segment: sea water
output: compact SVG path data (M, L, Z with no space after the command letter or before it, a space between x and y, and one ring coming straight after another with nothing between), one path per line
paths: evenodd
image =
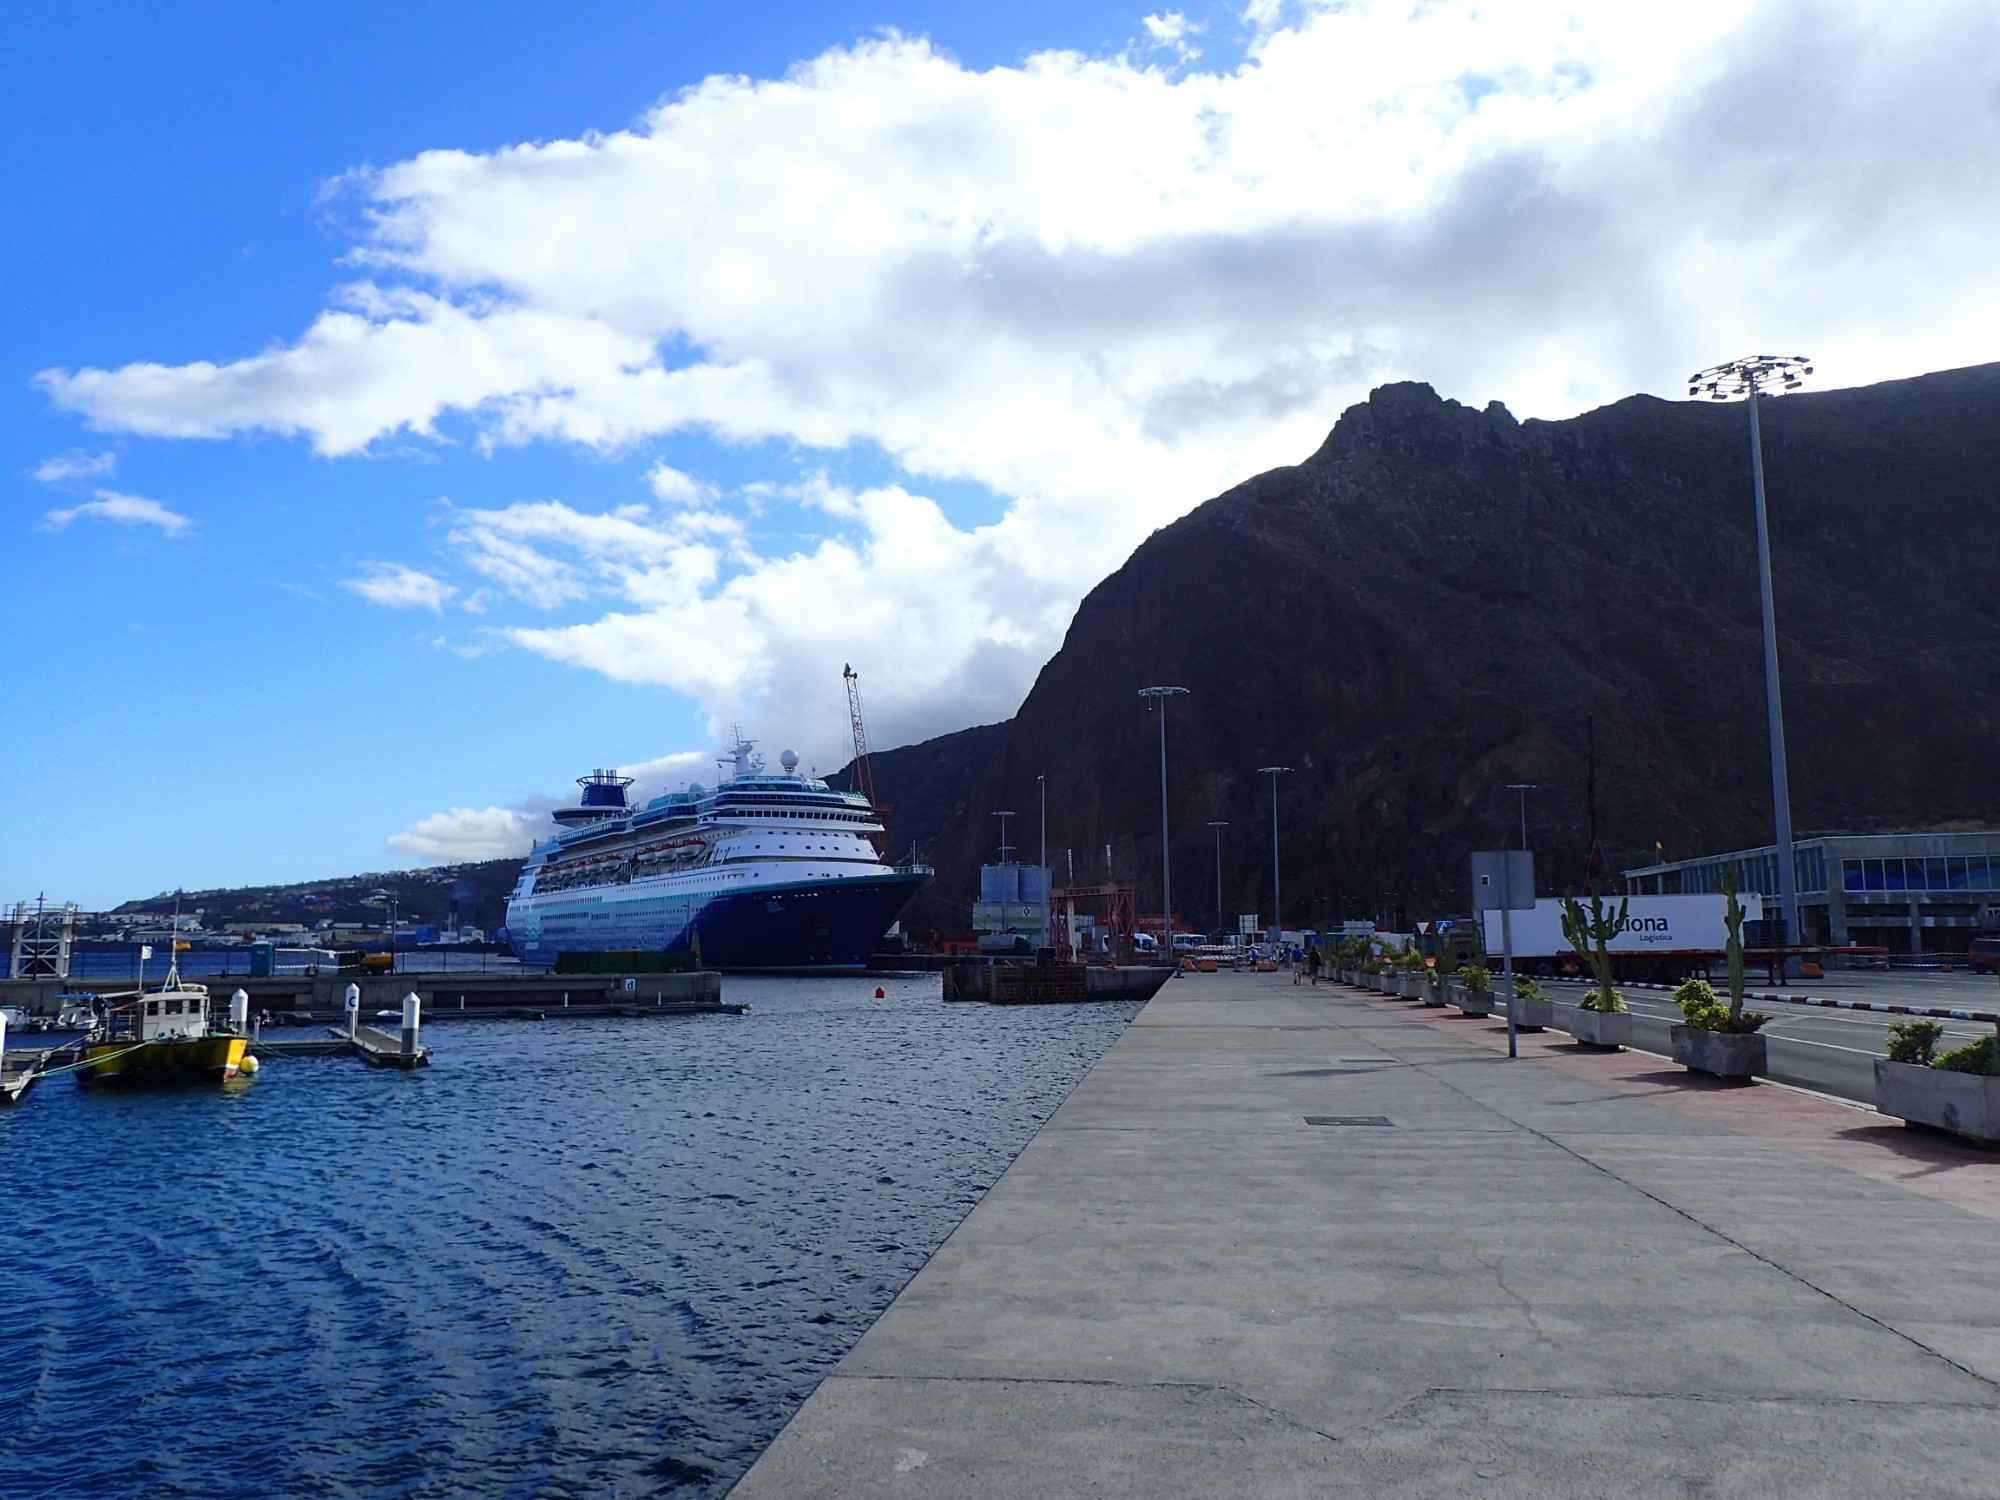
M845 980L727 979L724 998L753 1004L750 1016L432 1023L433 1067L411 1074L370 1070L351 1058L271 1059L255 1078L224 1085L110 1093L48 1078L0 1119L0 1493L10 1496L701 1496L722 1494L978 1199L1138 1009L1129 1004L1004 1008L942 1004L935 976Z

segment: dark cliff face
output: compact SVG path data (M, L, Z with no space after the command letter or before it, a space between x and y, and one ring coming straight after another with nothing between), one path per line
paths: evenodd
M1137 690L1157 682L1190 688L1167 709L1176 910L1200 923L1216 915L1212 820L1223 819L1223 912L1271 911L1269 763L1293 766L1280 788L1287 918L1462 909L1466 852L1519 837L1513 782L1534 782L1528 816L1546 890L1581 884L1586 851L1586 724L1595 721L1598 837L1613 868L1650 859L1657 840L1672 857L1769 841L1771 825L1748 443L1743 406L1633 398L1564 422L1516 421L1497 403L1480 412L1403 383L1349 410L1312 458L1249 480L1156 534L1088 597L1015 718L953 763L977 781L896 794L899 844L929 835L946 894L968 900L998 806L1033 814L1036 774L1048 775L1050 842L1061 879L1070 849L1078 879L1101 879L1107 862L1156 910L1159 891L1157 728ZM2000 818L2000 365L1853 390L1796 395L1762 404L1795 826L1802 832Z

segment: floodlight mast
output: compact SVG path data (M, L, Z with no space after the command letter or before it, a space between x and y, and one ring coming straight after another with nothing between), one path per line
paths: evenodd
M1744 396L1748 408L1761 606L1768 731L1773 791L1777 870L1783 926L1780 973L1789 978L1789 959L1782 953L1800 940L1800 934L1779 671L1758 397L1797 390L1814 370L1807 356L1754 355L1706 369L1689 378L1689 395L1721 400Z
M1170 858L1168 840L1168 794L1165 725L1166 702L1172 696L1188 694L1189 689L1178 686L1152 686L1140 690L1139 695L1150 700L1149 706L1159 710L1159 737L1162 843L1163 913L1162 950L1169 958L1172 954Z

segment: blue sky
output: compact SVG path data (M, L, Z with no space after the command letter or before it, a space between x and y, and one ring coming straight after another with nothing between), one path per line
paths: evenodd
M752 6L115 6L13 7L0 22L0 113L11 139L0 349L0 628L14 671L0 744L0 895L108 903L165 888L300 878L521 848L548 801L593 764L639 767L652 786L699 774L729 720L825 769L846 758L839 665L856 662L882 744L1005 716L1058 641L1078 598L1150 531L1248 473L1304 455L1344 407L1382 379L1428 378L1449 396L1560 416L1769 341L1810 350L1838 385L1992 358L2000 289L1992 265L1997 110L1975 63L1997 40L1987 6L1833 5L1805 24L1777 4L1605 19L1602 6L1369 3L1228 8ZM1752 144L1731 124L1749 99L1770 122Z

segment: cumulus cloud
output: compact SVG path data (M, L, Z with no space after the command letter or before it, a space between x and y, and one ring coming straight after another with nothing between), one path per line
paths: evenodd
M387 839L388 846L396 852L450 863L501 858L528 853L536 834L538 821L516 809L492 806L481 809L457 808L425 817Z
M706 502L714 497L713 487L704 484L687 473L668 465L662 461L654 464L647 472L646 479L655 496L663 502L685 505Z
M1686 372L1753 346L1803 347L1838 384L1992 358L2000 339L2000 121L1985 60L2000 52L2000 11L1974 2L1608 6L1577 0L1366 0L1286 7L1255 0L1243 12L1255 38L1235 66L1149 63L1193 34L1182 13L1149 15L1139 56L1043 53L1018 66L970 71L921 41L893 37L826 52L776 80L715 77L662 102L630 130L477 153L442 149L347 180L363 211L352 282L295 340L237 360L44 372L50 397L102 428L203 438L266 429L338 455L454 423L491 447L552 438L614 451L674 432L811 450L873 445L900 467L899 482L805 499L819 529L794 549L755 550L731 525L731 501L665 465L648 476L658 510L582 509L558 498L454 517L450 545L480 607L573 613L613 599L595 618L501 621L518 645L619 677L695 692L714 718L781 706L835 737L838 661L859 658L889 739L1010 712L1081 596L1151 530L1250 472L1309 453L1339 408L1382 379L1427 378L1454 396L1555 416L1641 388L1672 394ZM933 481L972 482L1002 500L997 523L957 526L925 493Z
M1154 47L1172 49L1183 62L1192 62L1200 57L1200 49L1192 45L1189 39L1204 29L1200 23L1190 23L1182 12L1171 11L1164 14L1149 14L1143 17L1142 23Z
M413 857L455 862L511 857L528 854L534 842L555 832L558 827L548 814L557 807L576 804L576 794L571 790L563 795L535 794L514 805L474 809L458 807L417 820L385 841L391 850ZM716 781L713 752L681 752L612 769L634 779L627 796L635 807L664 792L682 789L694 781Z
M178 536L192 527L192 520L152 499L99 489L95 499L72 507L50 510L42 518L42 528L54 531L64 530L78 519L93 518L127 526L154 526L167 536Z
M344 581L343 586L377 604L393 608L422 608L437 612L458 592L454 586L428 573L398 563L379 562L366 565L362 576Z
M115 467L116 455L110 451L88 454L74 451L43 460L31 473L33 478L44 483L58 483L80 478L100 477L110 474Z

